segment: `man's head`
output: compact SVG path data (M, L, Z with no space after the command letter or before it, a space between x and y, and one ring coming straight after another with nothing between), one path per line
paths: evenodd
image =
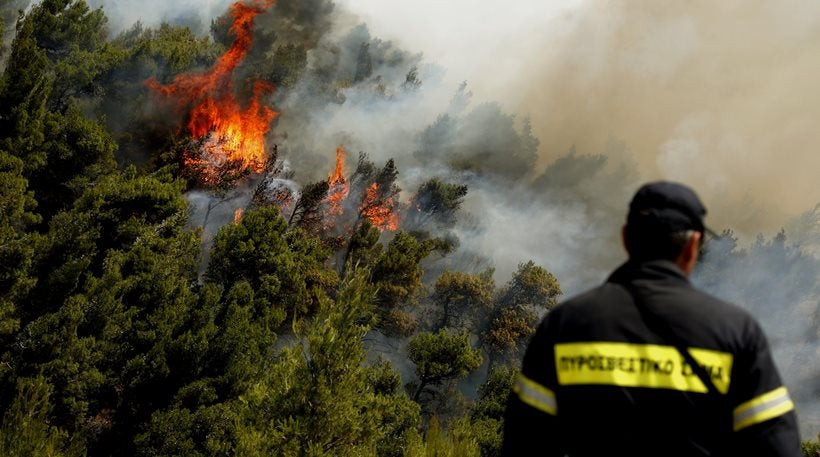
M626 225L623 230L624 243L632 261L660 260L659 259L674 261L687 273L691 272L697 259L698 251L705 227L703 221L706 210L697 195L690 188L678 183L660 181L646 184L640 188L631 201Z

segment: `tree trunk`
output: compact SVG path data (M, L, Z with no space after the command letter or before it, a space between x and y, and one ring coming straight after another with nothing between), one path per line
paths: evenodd
M413 401L418 402L421 394L423 390L429 382L427 380L421 379L418 387L415 392L413 396Z

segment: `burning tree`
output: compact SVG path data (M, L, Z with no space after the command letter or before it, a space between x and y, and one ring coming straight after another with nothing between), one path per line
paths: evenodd
M350 187L348 182L344 176L345 156L346 152L344 146L339 146L336 151L336 162L334 170L330 175L327 181L328 188L327 199L330 206L329 210L330 216L340 216L344 213L343 203L349 195L350 191Z
M396 214L398 195L401 190L396 183L398 172L394 160L390 158L383 169L379 171L374 180L367 188L358 210L358 220L367 219L376 227L382 230L389 230L394 231L398 229L398 215Z
M185 152L182 158L185 166L196 171L202 184L209 186L219 185L227 177L234 178L248 172L264 172L269 161L264 140L270 129L271 122L278 116L277 112L262 103L262 97L273 92L275 86L263 81L253 81L252 94L244 108L236 98L233 81L233 73L246 57L252 45L254 19L273 4L273 0L256 0L249 4L238 2L231 6L232 25L229 31L235 38L231 46L208 71L201 73L187 73L179 75L169 84L163 84L152 78L146 82L150 88L175 103L178 111L187 113L186 127L191 137L198 142L195 147Z
M269 151L266 147L266 137L278 113L262 101L275 90L273 84L258 80L251 82L251 96L241 104L234 86L234 73L248 55L253 43L254 20L274 4L273 0L255 0L249 3L237 2L230 7L231 25L228 32L235 38L227 51L206 71L179 74L168 85L151 78L145 81L149 88L173 104L176 111L185 115L184 124L190 139L182 141L177 154L183 164L182 175L188 179L191 186L210 190L215 198L209 199L202 225L206 227L211 212L216 206L243 196L241 192L235 191L240 182L251 176L262 177L252 203L276 202L281 210L293 205L296 195L289 186L270 186L271 182L281 170L277 163L277 147ZM235 223L240 219L243 208L239 208L234 215ZM266 189L266 195L260 195L260 188Z
M396 231L399 227L399 218L397 211L399 207L398 196L400 189L397 184L398 170L393 159L389 160L380 171L365 153L360 153L356 169L348 180L344 176L345 156L347 150L341 145L336 152L336 164L328 179L327 210L328 223L327 228L335 227L339 229L354 232L359 229L364 221L368 221L371 225L381 231ZM351 195L355 196L351 202Z

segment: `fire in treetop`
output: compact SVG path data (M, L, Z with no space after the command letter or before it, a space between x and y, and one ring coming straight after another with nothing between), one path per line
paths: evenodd
M380 189L378 183L373 182L368 188L365 195L359 210L362 217L368 219L374 226L383 231L386 230L394 231L398 229L398 216L394 210L394 203L392 197L380 198Z
M383 196L378 183L373 182L367 189L358 208L358 218L369 220L376 229L394 231L398 229L399 223L398 216L395 211L394 197L388 196ZM334 221L327 227L332 227L339 223L340 219L344 219L345 207L345 202L350 195L350 183L344 176L344 172L346 152L344 146L339 146L336 151L336 160L334 168L327 180L329 188L326 199L328 206L327 215Z
M334 171L329 176L328 181L329 189L327 198L330 205L329 213L333 216L340 216L344 211L342 204L348 197L350 189L349 184L344 177L345 156L346 152L344 146L339 146L336 151L336 162Z
M230 13L233 21L230 30L235 39L229 50L217 60L213 67L203 73L188 73L177 76L171 84L164 85L152 78L147 81L147 85L156 92L174 101L180 111L188 110L187 127L190 134L194 139L206 139L200 155L189 156L185 158L186 165L202 168L203 182L210 182L218 179L220 166L237 162L244 168L256 172L264 171L267 161L265 138L270 129L270 123L278 116L277 112L261 103L260 99L274 90L273 84L257 80L253 86L252 96L244 109L235 97L232 78L234 71L247 55L252 45L254 19L274 4L274 0L256 0L249 3L237 2L231 6Z

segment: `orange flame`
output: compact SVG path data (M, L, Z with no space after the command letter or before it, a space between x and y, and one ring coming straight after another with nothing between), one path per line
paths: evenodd
M237 225L241 222L244 213L244 209L240 207L235 211L234 218L234 224Z
M336 162L334 171L330 174L328 179L329 189L327 198L330 203L330 215L339 216L344 212L342 202L348 197L350 189L349 184L344 177L345 156L346 152L345 147L340 145L336 151Z
M398 216L393 210L393 197L380 201L379 196L379 187L378 183L373 183L367 190L365 197L359 209L362 216L370 221L374 226L383 231L386 230L394 231L398 229Z
M329 183L332 187L337 184L345 182L343 174L345 162L345 157L346 151L344 146L340 145L336 151L336 162L334 171L329 175Z
M217 179L219 167L229 162L239 162L243 168L258 172L264 171L266 164L265 137L269 131L271 122L279 114L260 102L261 97L274 90L274 85L260 81L254 83L251 99L243 110L235 96L232 79L234 71L247 55L252 44L254 18L273 5L274 0L255 0L249 4L237 2L232 5L230 10L233 21L230 31L236 38L229 50L219 58L212 68L202 74L190 73L178 75L171 84L164 85L152 78L146 82L151 89L168 98L175 100L180 111L190 108L187 127L193 139L206 138L202 158L186 159L186 165L204 166L203 173L206 181Z

